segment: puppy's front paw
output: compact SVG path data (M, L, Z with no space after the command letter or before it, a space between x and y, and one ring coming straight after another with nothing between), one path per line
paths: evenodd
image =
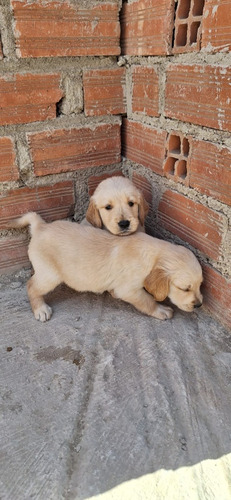
M51 317L52 313L52 309L48 305L44 303L40 308L34 311L34 315L37 321L38 320L44 322L48 321Z
M158 319L163 320L170 319L173 315L173 309L170 307L162 305L157 305L157 306L153 314L153 318L154 317Z

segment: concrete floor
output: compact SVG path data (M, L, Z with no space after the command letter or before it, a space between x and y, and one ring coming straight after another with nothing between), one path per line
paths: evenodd
M81 500L85 499L110 500L166 500L201 499L231 500L231 334L201 309L189 314L176 310L173 319L163 322L144 316L129 305L112 298L108 295L78 294L63 286L50 294L48 302L53 308L54 314L49 322L43 325L34 319L28 303L25 285L25 273L18 273L13 279L3 278L1 284L1 347L0 384L1 388L0 463L0 500Z

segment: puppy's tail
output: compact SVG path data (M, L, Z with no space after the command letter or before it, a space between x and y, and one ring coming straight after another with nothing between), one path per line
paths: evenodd
M14 219L9 222L8 227L15 228L22 228L28 225L30 225L30 231L32 236L34 232L34 231L38 229L40 225L46 224L44 220L35 212L29 212L27 213L21 217Z

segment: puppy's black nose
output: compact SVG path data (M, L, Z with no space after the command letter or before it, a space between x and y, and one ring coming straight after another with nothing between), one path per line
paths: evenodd
M202 302L198 301L199 302L195 303L194 308L198 308L202 306Z
M121 220L118 224L121 229L128 229L129 225L130 225L130 221L128 220Z

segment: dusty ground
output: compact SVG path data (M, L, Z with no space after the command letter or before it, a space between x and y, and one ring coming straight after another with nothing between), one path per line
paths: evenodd
M1 284L1 359L0 494L1 500L81 500L85 499L110 500L165 500L202 499L231 500L231 335L201 309L191 314L176 311L173 319L163 322L142 315L126 304L115 300L107 295L78 294L62 286L49 296L49 303L55 310L50 322L43 324L36 322L31 312L27 298L24 279L20 274L12 280L4 279Z

